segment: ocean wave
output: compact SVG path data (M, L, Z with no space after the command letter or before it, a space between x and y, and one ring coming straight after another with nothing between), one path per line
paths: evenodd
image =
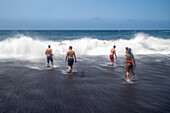
M132 48L133 53L136 54L140 54L144 55L149 54L170 54L170 39L165 39L157 37L150 36L146 34L142 33L138 33L132 38L128 40L123 39L111 40L102 40L86 37L80 38L82 39L68 40L63 40L57 41L34 39L30 37L25 36L15 37L4 40L0 42L0 58L28 58L44 58L45 56L45 51L48 45L50 44L54 53L55 57L59 57L65 55L66 51L67 51L69 46L73 46L73 50L75 51L77 55L109 55L110 51L114 44L116 47L117 55L124 55L125 53L125 47L129 47Z

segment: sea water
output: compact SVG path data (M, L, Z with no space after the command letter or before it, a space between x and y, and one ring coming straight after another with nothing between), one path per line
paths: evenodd
M117 55L124 55L125 49L125 47L130 47L135 55L151 55L155 54L168 55L170 54L170 31L0 31L0 58L29 58L27 59L36 58L44 58L44 52L48 45L51 45L51 47L55 56L58 57L65 55L66 51L67 51L69 46L73 46L73 50L75 50L78 56L79 55L98 55L96 56L103 55L107 55L110 53L110 49L115 45L116 45Z
M107 31L68 31L70 30L62 31L53 30L51 31L35 31L0 31L0 112L17 113L31 113L29 112L38 113L63 112L76 113L113 113L111 112L120 113L126 113L139 112L137 113L152 112L163 112L165 113L170 112L170 76L170 31L120 31L111 30ZM122 67L125 58L125 47L131 48L136 60L135 76L136 80L132 84L126 83L126 69ZM77 56L77 63L74 63L73 68L73 74L67 73L68 69L66 61L65 63L65 56L69 46L72 46ZM47 48L50 44L54 55L54 69L46 69L46 60L45 51ZM109 56L111 48L116 44L116 53L118 57L113 66L107 66L110 62Z

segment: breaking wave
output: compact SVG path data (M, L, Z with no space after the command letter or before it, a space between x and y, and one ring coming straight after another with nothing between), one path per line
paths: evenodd
M54 41L50 40L46 40L34 39L30 37L24 36L20 36L19 38L13 37L14 38L9 38L0 42L0 58L24 58L28 59L33 58L44 58L45 56L45 50L49 44L50 44L54 54L56 58L57 57L65 55L66 51L67 51L69 46L73 46L73 50L75 51L77 55L108 55L113 45L117 45L116 46L117 55L124 55L125 51L125 47L129 47L132 48L133 54L140 54L144 55L149 54L170 54L170 39L162 39L164 38L150 36L146 34L142 33L139 33L135 35L135 37L128 40L124 39L108 40L102 40L86 37L80 38L82 39L66 40Z

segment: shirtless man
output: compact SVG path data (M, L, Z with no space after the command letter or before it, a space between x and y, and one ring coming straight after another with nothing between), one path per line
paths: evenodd
M74 64L74 58L75 60L75 64L77 62L75 53L72 49L72 46L69 46L69 49L66 54L65 62L66 62L68 57L68 66L69 72L72 72L73 62Z
M49 67L49 61L51 61L52 68L53 66L53 57L51 56L53 56L51 47L52 46L48 45L48 49L46 49L45 53L47 57L47 67Z
M117 60L117 58L115 47L116 48L115 44L111 50L110 56L111 64L112 66L114 62L114 54Z

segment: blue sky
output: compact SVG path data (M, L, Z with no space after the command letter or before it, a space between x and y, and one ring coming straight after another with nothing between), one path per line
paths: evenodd
M135 30L141 29L145 30L166 29L170 29L170 0L112 0L0 0L0 30L16 29L17 30L113 30L122 29L126 30L137 29Z

